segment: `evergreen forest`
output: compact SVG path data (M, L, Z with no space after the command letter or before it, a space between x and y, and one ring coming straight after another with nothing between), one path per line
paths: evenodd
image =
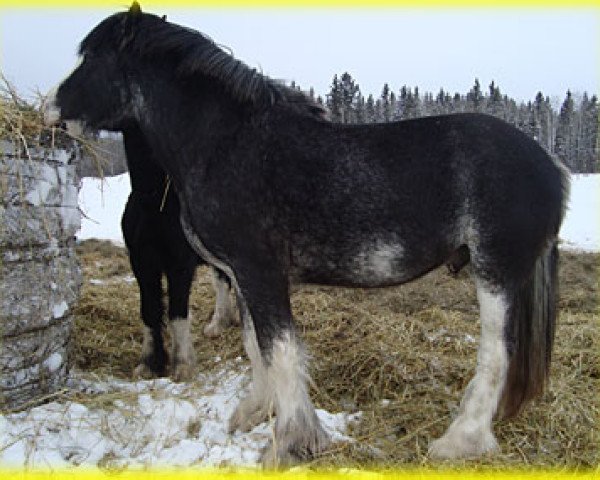
M587 91L576 97L568 90L558 112L553 108L550 98L539 92L531 102L517 102L502 92L493 80L487 90L483 90L478 79L466 94L451 93L442 89L437 93L421 92L415 87L402 86L398 92L392 91L386 82L377 98L370 94L365 97L360 90L359 83L346 71L341 76L335 75L325 99L319 96L316 100L328 107L332 121L344 123L366 123L387 122L426 116L465 112L479 112L496 116L514 125L539 142L549 153L557 155L574 173L589 173L600 172L598 131L599 111L597 95L588 96ZM314 98L314 90L310 88L310 95ZM293 82L291 87L298 88Z

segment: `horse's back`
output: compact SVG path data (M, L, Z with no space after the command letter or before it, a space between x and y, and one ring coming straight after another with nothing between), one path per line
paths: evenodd
M442 264L463 245L510 257L512 263L524 252L541 248L548 237L557 233L564 203L564 172L535 141L505 122L486 115L460 114L425 118L379 125L352 126L318 123L309 141L303 145L308 132L295 132L294 138L286 138L289 155L273 168L283 173L272 177L284 180L277 194L278 203L285 206L285 223L290 229L293 263L299 277L306 281L356 285L386 285L408 281Z

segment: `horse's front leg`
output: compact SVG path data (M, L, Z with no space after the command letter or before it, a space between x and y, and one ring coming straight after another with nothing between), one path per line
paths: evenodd
M141 212L141 208L132 194L128 199L122 219L122 230L124 239L128 249L130 264L139 288L140 298L140 315L144 325L142 349L139 363L133 370L133 377L149 378L165 375L168 359L164 346L162 327L162 320L164 309L162 298L163 294L161 283L162 274L160 258L161 253L152 243L147 241L147 233L149 226L148 217Z
M175 382L190 380L193 376L196 363L196 356L191 335L191 320L189 316L189 299L196 266L196 262L187 260L167 267L167 274L169 301L168 312L168 326L171 338L170 375Z
M164 346L162 327L163 306L162 302L161 271L147 265L146 268L139 267L137 261L133 259L131 263L138 283L140 294L140 312L144 327L142 349L139 363L133 371L133 377L144 378L160 377L165 375L168 359Z
M248 395L241 400L229 421L228 429L231 434L237 430L246 432L263 422L268 420L274 413L274 399L268 384L266 372L258 343L253 321L246 303L242 296L238 293L238 307L242 321L243 328L242 335L244 347L251 363L251 371L252 379Z
M276 416L274 437L263 453L262 461L265 467L274 468L308 458L323 450L329 444L329 438L320 424L308 393L308 377L305 352L296 334L293 323L289 298L288 280L286 275L277 271L278 267L255 263L255 268L240 268L236 270L244 332L244 344L252 366L252 383L249 395L241 401L230 420L230 430L247 429L262 421L273 412Z
M212 280L216 298L214 311L211 320L204 328L203 333L208 337L215 337L223 333L226 328L238 323L237 317L231 299L230 292L231 286L230 281L225 274L216 268L212 268Z

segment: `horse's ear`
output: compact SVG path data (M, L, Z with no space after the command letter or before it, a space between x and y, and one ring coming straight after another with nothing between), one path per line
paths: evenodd
M161 17L163 21L166 21L167 19L167 15L164 15Z
M141 15L142 13L141 7L139 3L135 0L134 1L129 9L129 13L131 17L135 17Z
M119 48L122 50L126 48L129 43L135 35L136 28L138 24L142 18L142 11L140 5L137 1L134 1L126 15L124 17L122 23L122 37Z

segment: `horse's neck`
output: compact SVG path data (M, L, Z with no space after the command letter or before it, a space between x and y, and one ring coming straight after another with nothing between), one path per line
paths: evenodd
M212 159L211 153L218 150L217 145L227 142L238 130L243 118L243 109L210 80L200 81L185 85L173 80L158 79L148 76L139 87L143 97L143 111L139 113L138 122L141 133L146 140L146 146L157 162L172 179L175 185L184 185L192 172L197 181L201 181L202 172L207 170ZM145 178L150 174L146 170L149 165L141 158ZM131 164L132 169L137 166Z
M151 148L146 141L140 130L136 127L132 127L123 131L123 137L132 190L145 193L150 193L154 191L158 191L164 187L166 174L162 168L158 165Z

